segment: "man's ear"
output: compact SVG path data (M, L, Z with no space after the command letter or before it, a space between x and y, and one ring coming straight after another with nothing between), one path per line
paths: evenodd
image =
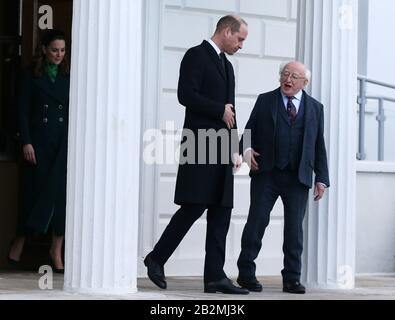
M232 34L231 29L232 28L229 27L225 28L224 33L226 38L231 36Z

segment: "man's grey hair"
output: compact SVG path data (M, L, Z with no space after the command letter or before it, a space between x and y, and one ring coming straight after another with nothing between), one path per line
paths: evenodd
M284 70L287 65L293 62L297 62L301 63L304 67L304 71L306 80L309 82L310 82L312 74L310 70L302 63L298 61L289 61L281 63L279 71L280 76L281 76Z

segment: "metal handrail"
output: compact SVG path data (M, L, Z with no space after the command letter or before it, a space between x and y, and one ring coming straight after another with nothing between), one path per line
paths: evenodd
M359 112L359 138L357 158L358 160L362 160L366 159L365 148L365 116L366 106L367 100L378 100L378 115L376 118L379 124L378 129L378 160L383 162L384 158L384 123L386 119L384 112L384 102L395 102L395 98L391 98L383 96L367 96L366 92L367 84L368 83L391 89L395 89L395 85L390 84L383 82L371 79L364 76L359 75L358 80L360 83L359 94L358 99L358 103L360 107Z
M380 99L384 101L391 102L395 103L395 98L391 98L382 96L366 96L366 99L369 100L380 100Z
M370 83L380 86L389 88L394 89L395 89L395 85L375 80L372 79L365 76L359 75L358 76L358 80L362 80L367 82Z

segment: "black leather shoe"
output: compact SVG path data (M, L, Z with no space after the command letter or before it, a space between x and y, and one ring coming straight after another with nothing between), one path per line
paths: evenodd
M148 254L144 260L144 263L147 268L147 273L150 280L161 289L165 289L167 288L167 284L165 279L164 270L163 266L158 263L151 257L151 253L149 254Z
M57 274L64 274L64 268L62 269L56 267L55 262L51 255L52 254L49 254L49 258L50 262L49 263L51 267L53 272Z
M306 290L304 286L298 281L294 281L290 282L284 282L283 285L283 292L291 293L296 294L305 294Z
M9 257L7 257L8 264L12 269L13 270L18 271L22 271L24 270L24 266L22 265L21 260L16 260Z
M13 258L8 257L8 264L12 266L19 266L20 262L20 261L12 259Z
M214 282L205 283L204 288L204 292L207 293L214 293L218 292L226 294L249 294L249 290L235 286L230 279L226 278L222 279L222 280Z
M53 266L52 269L54 273L59 274L64 274L64 269L59 269L54 267L56 266Z
M238 277L237 282L241 287L253 292L261 292L263 288L262 289L262 285L256 278L248 279L239 278Z
M64 268L62 269L57 268L52 260L51 267L53 272L57 274L64 274Z

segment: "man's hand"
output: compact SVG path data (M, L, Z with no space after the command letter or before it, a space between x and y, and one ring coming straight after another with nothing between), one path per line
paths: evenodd
M325 192L325 187L324 185L320 183L316 183L314 193L314 201L318 201L321 200Z
M236 174L240 169L242 164L242 160L240 155L238 153L234 153L232 156L233 170L233 174Z
M261 155L251 148L252 149L247 150L244 155L245 162L248 164L249 168L253 171L257 171L259 168L258 164L255 158Z
M33 146L30 144L28 144L23 146L23 155L25 160L34 165L38 164L37 163L36 161L35 152Z
M233 112L233 108L234 108L232 104L228 104L226 105L225 106L225 111L223 116L223 120L229 129L232 129L235 123L235 113Z

